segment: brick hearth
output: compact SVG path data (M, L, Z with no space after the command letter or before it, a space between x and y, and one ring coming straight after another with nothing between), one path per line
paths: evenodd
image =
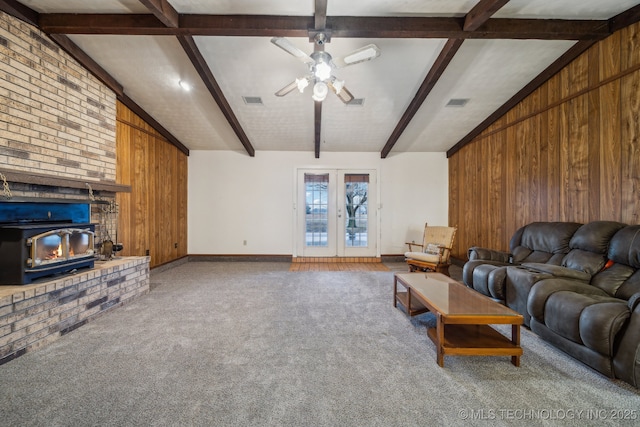
M149 257L127 257L104 262L97 262L94 269L79 272L75 274L24 286L0 286L0 365L28 352L43 347L101 315L127 303L149 291Z

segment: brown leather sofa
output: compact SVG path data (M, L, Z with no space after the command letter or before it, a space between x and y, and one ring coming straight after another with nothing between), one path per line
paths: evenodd
M510 251L506 252L480 247L473 247L468 250L469 261L463 266L463 282L467 285L501 303L506 303L506 275L508 266L516 266L525 263L543 263L555 265L560 265L564 257L570 250L569 243L573 235L582 224L570 222L535 222L522 227L515 232L510 241L509 247Z
M502 275L503 302L525 316L525 323L542 338L586 364L608 376L621 379L640 388L640 225L627 226L613 221L595 221L578 227L570 237L566 250L562 248L543 262L513 262L516 257L513 253L508 265L496 266L494 260L488 260L490 268L483 267L477 256L483 252L474 248L472 264L462 270L466 284L483 293L486 283L496 288L497 281L491 282L490 275L482 272L502 269L500 274L493 273L493 279ZM563 227L558 223L537 223L531 230L553 232L564 242L568 227ZM553 262L553 256L563 252L561 262Z

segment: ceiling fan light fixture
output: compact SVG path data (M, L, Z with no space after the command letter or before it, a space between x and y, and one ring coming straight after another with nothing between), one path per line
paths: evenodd
M309 85L309 82L307 78L302 78L300 79L296 78L296 84L298 89L300 93L303 93L305 88Z
M321 81L325 81L329 79L331 76L331 66L327 63L323 61L320 61L316 63L314 71L314 75L317 79Z
M344 80L338 80L334 77L332 80L332 85L335 90L336 95L337 94L341 94L340 93L345 84Z
M316 101L320 102L324 100L326 97L328 92L328 88L327 84L321 81L314 83L313 91L313 95L312 98Z

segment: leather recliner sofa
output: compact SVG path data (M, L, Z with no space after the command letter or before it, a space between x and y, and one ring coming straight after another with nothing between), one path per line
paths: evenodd
M513 253L509 262L502 263L489 259L485 268L478 256L492 252L476 248L470 249L470 257L475 257L463 269L464 280L467 285L504 303L524 315L527 326L541 337L579 360L606 375L623 380L640 388L640 225L629 226L613 221L595 221L578 227L569 238L567 248L558 250L544 262L513 262L516 257ZM533 225L532 231L568 230L559 223L533 223L516 232L514 239ZM502 299L486 292L488 285L503 289ZM567 236L559 233L560 241L565 241ZM554 256L562 253L560 262Z
M506 274L508 266L516 266L526 262L560 265L564 256L569 252L569 244L571 237L582 224L570 222L536 222L524 226L516 231L510 240L509 252L477 247L473 247L468 250L469 261L463 266L463 281L466 285L495 300L504 304L506 300Z
M610 242L607 254L608 260L601 270L595 273L589 282L565 277L546 278L532 285L526 308L531 316L530 329L547 341L586 364L606 375L620 379L640 388L640 225L625 227L616 232Z

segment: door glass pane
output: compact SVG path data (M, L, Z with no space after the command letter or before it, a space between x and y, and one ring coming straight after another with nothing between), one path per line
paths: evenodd
M345 245L348 247L368 247L368 221L368 206L369 174L345 174L344 180L345 190L345 218L346 224L345 231Z
M304 177L305 183L306 214L305 215L305 246L328 247L328 194L329 174L311 174L305 173Z

